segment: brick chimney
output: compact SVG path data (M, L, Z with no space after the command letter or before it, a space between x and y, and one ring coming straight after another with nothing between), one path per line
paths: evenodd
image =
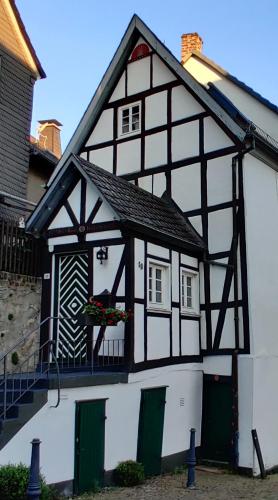
M61 146L61 142L60 133L62 124L58 121L54 119L47 120L39 120L38 137L38 144L41 149L45 149L49 151L59 159L62 155Z
M185 60L187 55L191 53L193 52L191 51L197 51L201 52L202 51L203 41L197 32L193 33L183 34L181 37L181 58L182 64Z

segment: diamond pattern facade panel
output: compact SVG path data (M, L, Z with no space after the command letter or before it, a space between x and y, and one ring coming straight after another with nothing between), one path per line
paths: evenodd
M81 313L82 307L87 300L88 296L88 254L75 254L69 255L61 256L59 262L59 279L58 302L58 316L71 318ZM71 320L59 320L57 328L57 354L59 358L78 359L86 358L86 327L80 325L76 318Z

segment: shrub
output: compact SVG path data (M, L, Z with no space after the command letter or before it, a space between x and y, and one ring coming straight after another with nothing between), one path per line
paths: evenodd
M144 468L142 464L131 460L127 460L119 463L114 472L114 477L115 483L119 486L134 486L140 484L144 481L145 477L144 472Z
M22 464L15 465L9 464L10 465L0 466L0 500L26 500L27 497L26 494L29 478L29 468ZM58 494L53 488L48 486L45 482L41 476L41 500L59 500L60 496Z

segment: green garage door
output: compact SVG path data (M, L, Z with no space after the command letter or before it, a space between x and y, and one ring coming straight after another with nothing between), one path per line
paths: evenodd
M161 458L163 434L164 418L165 403L166 387L161 388L147 389L142 391L141 400L139 424L138 437L137 461L143 463L146 475L156 475L161 473Z
M104 448L105 426L105 400L91 401L77 403L76 414L76 435L75 458L75 493L81 493L92 490L95 486L99 486L103 484L104 463Z

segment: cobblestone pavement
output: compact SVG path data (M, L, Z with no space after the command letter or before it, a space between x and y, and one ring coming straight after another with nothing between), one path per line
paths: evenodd
M196 479L197 489L193 491L185 489L186 478L185 474L167 475L161 476L148 480L141 486L130 488L108 488L99 493L92 496L87 495L79 498L86 500L182 500L236 500L240 499L267 500L278 500L278 474L269 476L265 480L248 478L227 473L223 473L196 471Z

